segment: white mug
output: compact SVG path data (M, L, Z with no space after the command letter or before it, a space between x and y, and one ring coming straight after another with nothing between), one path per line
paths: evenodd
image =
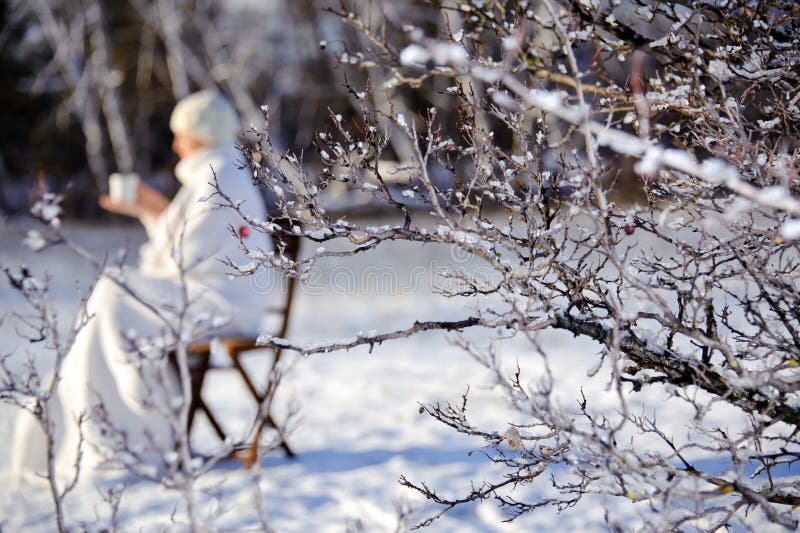
M126 173L112 173L109 177L109 196L113 202L136 203L138 195L138 186L140 179L139 175L132 172Z

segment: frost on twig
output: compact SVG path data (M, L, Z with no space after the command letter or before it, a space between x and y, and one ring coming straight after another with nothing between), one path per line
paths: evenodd
M471 298L468 322L420 321L409 327L333 341L302 343L266 336L260 342L310 355L380 343L430 330L484 330L486 343L456 342L483 365L517 415L486 428L468 418L467 395L454 404L423 404L423 412L472 439L503 472L494 479L478 480L462 495L448 495L423 481L400 479L439 508L421 526L460 504L495 499L511 520L530 512L590 505L594 494L632 503L645 527L661 530L750 526L761 519L789 528L797 528L800 497L792 471L800 459L798 388L800 352L800 261L797 244L800 184L798 177L798 26L792 2L772 2L768 8L716 4L544 2L536 9L527 2L468 2L392 3L402 27L375 25L367 2L332 9L360 38L326 46L347 71L356 111L347 118L333 108L327 128L315 137L322 168L313 172L297 155L277 149L267 127L241 153L256 182L276 196L276 209L265 221L249 221L278 242L287 231L311 243L297 262L251 250L252 267L269 266L302 280L314 263L330 257L340 260L397 242L450 246L453 259L464 257L481 265L481 275L453 264L446 272L453 284L439 288L440 295ZM571 356L569 348L544 344L546 330L562 330L593 342L597 355L585 383L601 381L610 398L602 402L581 393L570 406L559 401L551 362ZM390 214L380 227L336 211L326 191L333 187L366 197ZM524 339L529 349L518 354L521 365L510 374L493 339ZM531 366L544 372L543 380L528 382ZM521 489L531 484L542 489L529 498ZM609 526L617 523L613 504L606 513ZM727 425L719 423L718 412L731 413Z

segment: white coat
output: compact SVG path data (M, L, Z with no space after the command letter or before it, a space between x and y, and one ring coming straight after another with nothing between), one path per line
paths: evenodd
M113 453L122 462L142 462L155 472L165 467L164 457L173 449L175 425L167 423L166 413L180 402L179 388L163 354L176 342L175 328L188 340L207 339L215 335L256 334L270 298L247 277L230 277L231 269L219 259L227 258L239 265L247 261L238 241L230 232L249 233L244 239L249 248L267 253L271 248L269 237L255 230L238 231L246 222L231 208L212 208L215 200L197 201L212 196L212 168L222 191L236 201L242 201L241 210L253 218L264 218L265 210L259 190L251 183L247 171L238 169L234 162L239 153L231 146L216 145L196 152L179 163L175 173L183 186L161 216L143 220L149 239L141 248L139 269L124 269L101 277L86 306L92 317L79 333L62 366L60 386L48 406L53 416L55 435L55 461L58 480L69 480L74 472L80 435L76 419L84 415L81 478L104 466L111 450L126 447L139 456L136 461L128 454ZM46 440L43 432L31 415L24 413L16 425L11 467L18 477L46 471ZM124 280L125 289L112 279Z

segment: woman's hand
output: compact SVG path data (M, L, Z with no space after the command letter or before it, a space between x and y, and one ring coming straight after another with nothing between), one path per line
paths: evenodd
M140 181L137 188L137 197L134 203L128 202L114 201L107 195L101 195L99 199L99 204L102 208L111 212L133 217L140 218L144 216L150 216L157 217L164 211L169 203L169 200L157 190Z

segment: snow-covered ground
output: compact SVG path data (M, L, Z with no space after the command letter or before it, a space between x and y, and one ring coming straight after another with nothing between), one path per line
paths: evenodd
M292 460L275 451L258 469L245 473L236 462L223 462L204 477L201 486L221 495L221 509L212 495L200 497L210 528L239 531L259 524L254 486L260 487L260 504L270 525L278 531L401 531L400 509L413 510L405 525L410 526L439 510L396 482L403 475L416 482L424 481L447 496L464 496L471 483L498 476L496 468L479 452L483 442L458 435L419 411L419 402L457 401L469 384L475 419L486 421L501 433L515 420L501 396L492 390L488 371L448 342L446 334L429 333L375 347L371 355L365 348L298 359L283 382L277 398L279 412L292 403L300 408L299 422L288 440L299 456ZM431 291L430 270L454 261L445 248L395 245L343 264L323 264L313 282L298 292L289 338L307 342L350 337L360 332L408 327L414 320L459 318L469 314L469 302L443 299ZM558 527L566 531L605 531L603 499L557 515L549 511L527 515L510 524L501 523L503 517L493 501L457 508L432 524L429 531L543 531ZM51 299L67 323L75 304L75 280L84 287L92 275L84 263L62 247L36 255L20 245L27 222L13 221L0 228L0 264L11 267L25 262L37 274L47 270L53 275ZM122 531L152 531L186 526L180 496L131 478L122 478L125 488L118 520ZM585 373L594 364L597 347L589 341L549 332L540 338L551 353L560 398L574 405L580 387L597 405L604 403L603 379L586 384ZM0 481L0 528L10 531L50 531L55 527L48 490L28 486L22 492ZM254 411L241 384L231 372L213 373L206 387L206 399L227 423L244 425ZM69 224L66 231L94 254L113 253L123 245L134 251L145 235L137 226ZM99 503L97 493L79 492L67 498L68 523L96 530L109 523L108 507ZM18 358L31 349L42 369L48 368L47 354L36 353L37 345L24 346L5 325L0 333L3 354L16 349ZM0 468L7 468L15 413L11 407L0 405L0 432L7 436L0 445ZM503 355L512 362L517 358L535 374L536 363L522 344L506 343ZM521 487L512 495L523 500L548 491L550 482L544 478L533 487ZM19 308L19 299L3 284L0 288L0 313ZM643 507L613 501L616 511L634 520ZM200 426L193 437L196 448L208 446L210 431ZM254 352L251 364L262 365L269 359ZM475 340L486 336L486 332L468 332Z

